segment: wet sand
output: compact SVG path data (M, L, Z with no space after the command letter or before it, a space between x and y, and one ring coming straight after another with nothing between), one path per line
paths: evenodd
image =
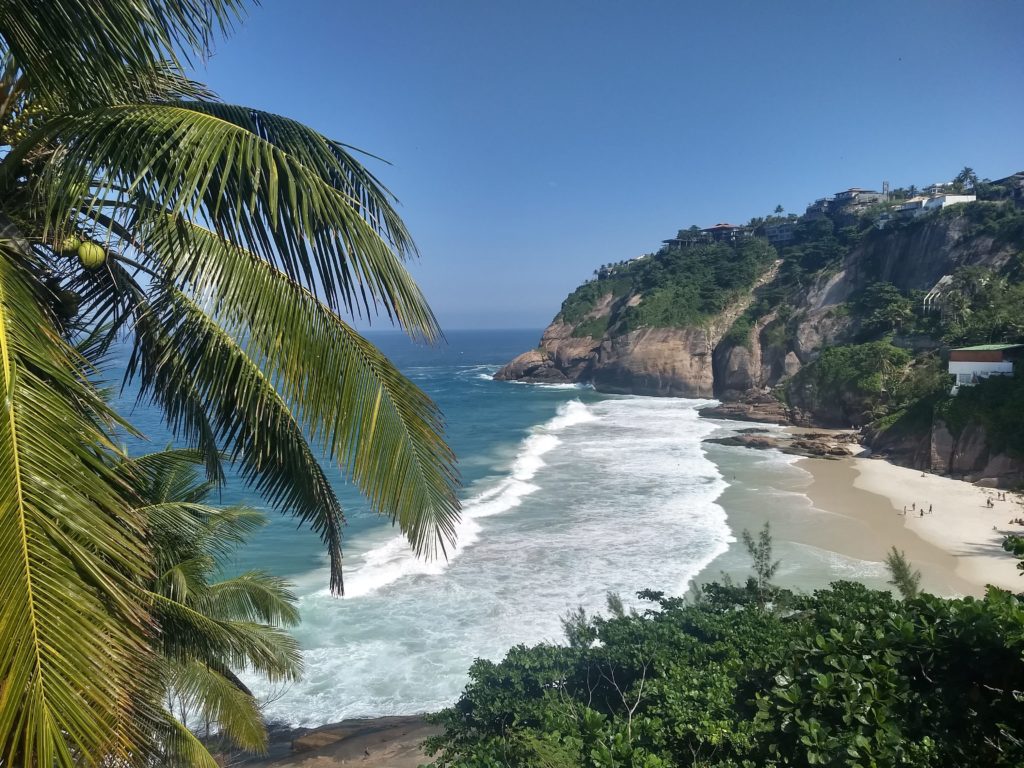
M922 588L940 595L982 595L987 584L1015 590L1024 589L1024 581L1016 567L1017 560L1001 549L1001 542L1007 533L1024 533L1023 526L1009 524L1009 519L1024 516L1024 510L1015 494L1007 493L1008 501L998 501L994 490L890 464L881 460L854 458L843 460L804 459L796 464L814 478L805 491L816 509L837 516L836 530L821 543L836 552L863 559L881 561L892 546L904 552L914 567L922 572ZM990 497L994 501L991 509L985 503Z

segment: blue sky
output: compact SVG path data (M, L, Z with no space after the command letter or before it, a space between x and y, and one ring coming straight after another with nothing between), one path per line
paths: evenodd
M412 269L445 328L543 328L567 293L601 264L650 252L682 226L742 223L779 205L798 213L814 198L852 186L921 185L950 178L966 165L993 179L1024 168L1024 3L1015 0L832 2L748 2L377 0L371 4L329 0L266 0L196 73L226 100L293 116L333 137L387 158L393 165L369 164L402 201L400 209L423 255Z

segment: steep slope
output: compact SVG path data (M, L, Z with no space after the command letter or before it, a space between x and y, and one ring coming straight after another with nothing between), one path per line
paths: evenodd
M542 382L587 382L604 392L738 399L791 378L826 347L855 341L863 329L863 319L850 306L870 285L889 282L905 295L929 291L943 278L969 266L1003 269L1019 250L1019 243L977 224L990 204L978 203L878 230L868 222L857 231L834 232L830 220L800 223L794 244L783 249L780 258L766 242L754 237L736 246L720 245L664 249L656 254L602 270L598 279L586 282L569 296L535 349L518 356L500 371L495 378Z
M773 281L778 269L775 251L766 242L752 238L735 246L718 244L685 249L670 249L603 271L598 279L584 284L566 299L558 316L545 331L538 348L522 354L496 374L496 378L543 382L588 382L603 392L686 397L710 397L714 394L713 350L735 321L752 302L752 289Z

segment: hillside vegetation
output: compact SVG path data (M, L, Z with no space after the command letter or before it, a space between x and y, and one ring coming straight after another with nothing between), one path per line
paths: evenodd
M570 294L563 303L559 315L563 321L577 326L576 335L600 336L607 328L614 326L616 332L624 333L644 327L684 327L698 324L703 320L719 313L739 295L747 292L776 256L775 250L765 240L750 238L735 245L719 243L686 248L665 248L657 253L602 270L599 278L583 284ZM623 308L609 317L587 318L602 297L610 294L617 298L631 295L640 296L639 304Z

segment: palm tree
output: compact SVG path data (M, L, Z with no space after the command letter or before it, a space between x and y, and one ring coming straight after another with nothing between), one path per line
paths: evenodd
M266 748L266 734L256 699L235 673L244 666L274 680L294 680L301 671L301 662L295 642L282 629L298 622L294 599L285 581L256 570L218 581L214 579L227 557L266 521L261 512L243 507L218 508L209 504L216 484L198 477L203 457L195 451L169 450L121 462L117 470L138 492L144 503L138 511L146 517L156 570L146 587L159 632L155 636L155 652L158 656L163 705L162 718L151 725L160 738L156 740L158 766L214 764L208 752L184 725L191 720L215 729L234 746L258 752Z
M341 507L316 456L337 462L377 511L395 521L421 555L440 554L453 539L458 510L454 458L442 439L443 421L435 405L338 314L371 317L381 312L418 339L436 339L438 325L404 265L416 250L393 205L394 198L357 160L352 149L287 118L220 102L182 74L182 61L205 54L212 39L238 22L243 0L49 0L44 3L14 0L0 5L0 461L0 765L62 766L136 760L152 742L152 691L160 686L160 664L151 639L157 620L146 590L157 570L140 492L115 469L124 461L115 433L132 427L108 406L99 387L106 353L119 342L133 350L123 381L136 383L142 400L160 406L173 433L201 451L209 481L222 482L224 454L270 504L318 530L330 556L332 590L341 593Z

